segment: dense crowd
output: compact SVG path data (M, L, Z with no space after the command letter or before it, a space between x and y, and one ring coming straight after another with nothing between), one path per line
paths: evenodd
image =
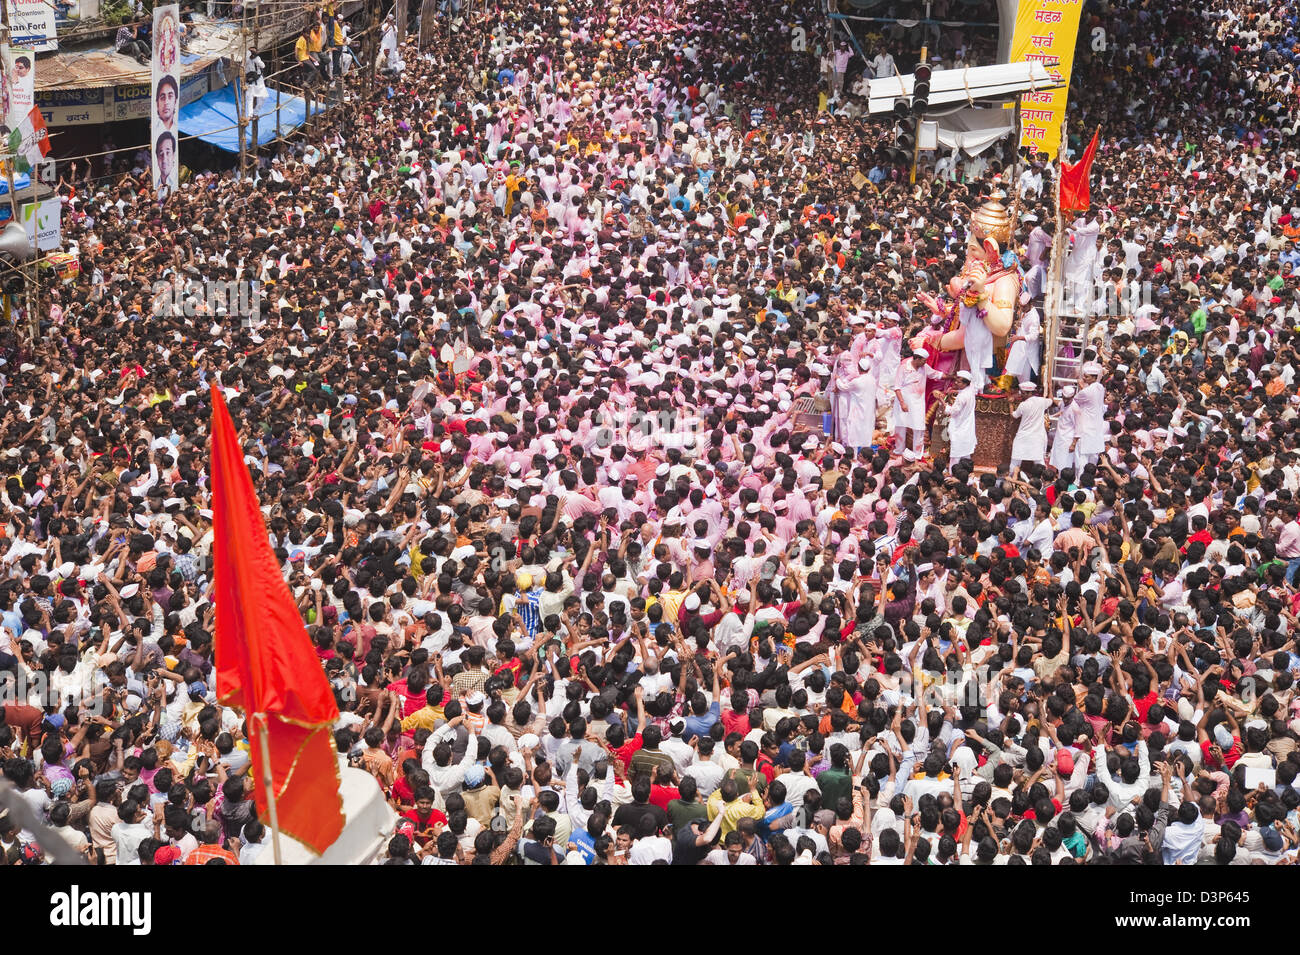
M80 275L42 297L39 341L6 332L0 369L0 663L5 682L2 769L29 811L0 814L4 861L47 862L53 837L101 864L250 863L270 845L254 806L243 714L215 704L206 445L211 381L226 395L283 572L339 702L339 757L373 775L400 818L381 860L389 864L1281 864L1297 858L1300 520L1297 359L1295 3L1089 2L1074 73L1069 134L1076 153L1100 124L1092 210L1056 237L1052 165L1011 150L925 162L915 186L889 158L890 129L849 107L889 52L849 66L849 92L823 69L825 26L812 4L567 1L550 8L502 0L461 13L424 51L385 24L377 84L364 62L343 78L355 95L250 175L200 173L160 206L138 160L75 168L59 188ZM979 242L972 212L998 196L1015 214L1009 260L1024 289L1007 352L971 363L936 347L935 331L958 307L940 294ZM1047 394L1040 313L1043 273L1057 240L1090 338L1072 358L1081 380ZM975 472L973 399L987 377L1014 394L1014 466ZM209 290L243 284L257 294L217 301Z

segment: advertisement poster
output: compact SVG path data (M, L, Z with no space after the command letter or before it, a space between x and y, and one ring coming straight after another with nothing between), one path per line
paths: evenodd
M56 29L56 5L46 0L6 0L8 9L10 42L14 45L32 52L58 49Z
M0 99L4 106L4 122L6 134L16 128L27 116L35 103L35 56L30 50L8 46L0 46L0 59L4 67L4 89Z
M151 113L152 174L154 187L159 199L166 199L176 190L178 182L178 133L177 120L180 103L180 82L179 9L176 3L156 7L153 11Z
M18 172L26 172L49 151L48 133L44 119L34 104L34 54L28 50L0 44L0 144L0 151L8 155L15 154L14 169Z
M61 200L56 197L38 202L24 203L21 208L21 219L33 248L41 252L53 251L61 246Z
M1057 159L1068 96L1068 89L1083 0L1033 0L1021 4L1017 13L1009 62L1039 61L1043 63L1054 80L1062 85L1057 90L1025 92L1021 97L1021 145L1046 154L1053 160Z

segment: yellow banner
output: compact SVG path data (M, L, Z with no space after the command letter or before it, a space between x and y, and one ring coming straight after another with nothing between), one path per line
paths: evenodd
M1060 148L1061 133L1068 97L1068 88L1082 9L1083 0L1022 0L1018 8L1009 62L1039 61L1043 63L1054 80L1062 84L1058 90L1025 92L1021 98L1021 145L1046 154L1054 161Z

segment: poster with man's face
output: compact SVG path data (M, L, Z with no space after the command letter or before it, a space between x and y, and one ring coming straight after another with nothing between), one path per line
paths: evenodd
M180 104L180 30L179 9L177 4L155 6L153 13L152 50L152 114L151 144L153 160L153 185L159 197L164 199L176 190L178 183L178 112Z
M5 75L4 106L4 124L11 129L16 128L28 114L34 105L34 54L23 49L5 45L0 51L0 57L3 61Z

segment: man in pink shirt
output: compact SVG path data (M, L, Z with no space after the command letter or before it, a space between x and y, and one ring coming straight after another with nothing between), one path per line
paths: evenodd
M1278 557L1287 561L1285 580L1289 586L1293 584L1295 575L1300 566L1300 507L1291 503L1286 509L1288 520L1277 533L1276 552Z
M602 513L603 509L602 505L585 494L577 491L577 476L574 472L565 470L560 476L565 489L560 495L564 516L572 521L587 515L598 515Z

